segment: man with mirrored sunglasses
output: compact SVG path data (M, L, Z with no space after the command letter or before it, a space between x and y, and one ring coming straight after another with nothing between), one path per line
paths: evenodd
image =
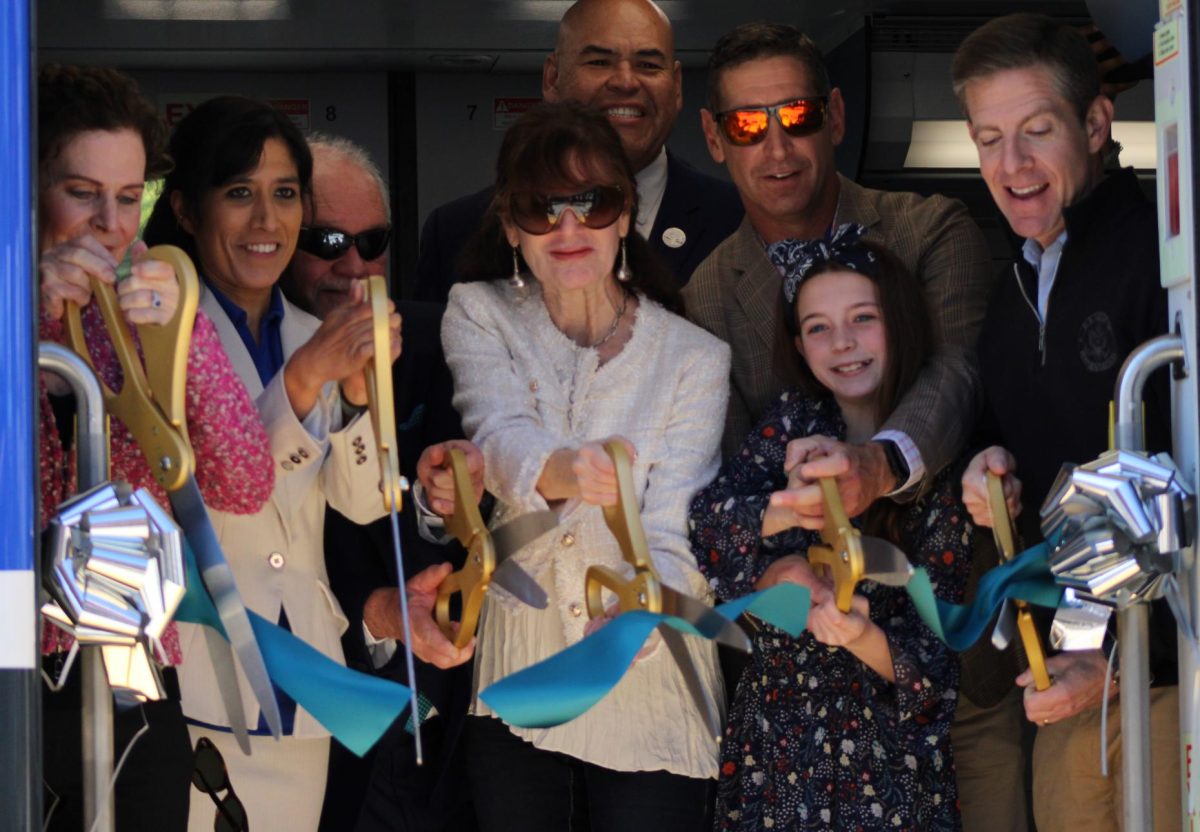
M701 111L707 146L714 160L727 166L747 212L741 226L703 262L684 291L689 318L728 342L734 351L731 393L723 450L731 455L783 390L798 383L797 353L776 348L783 319L779 313L782 278L767 256L766 245L785 239L815 239L842 222L866 225L866 239L888 248L923 281L940 338L937 353L874 440L858 446L835 442L807 452L832 451L834 458L805 465L805 478L836 473L849 511L858 515L880 496L911 494L964 448L977 408L977 374L972 351L993 275L985 240L961 204L950 199L864 189L837 173L833 151L845 134L845 106L840 89L832 86L820 50L803 32L787 24L754 23L740 26L718 40L709 62L709 108Z
M544 63L542 93L546 101L576 101L605 112L619 136L636 174L638 206L636 228L682 284L686 283L698 264L738 226L743 210L730 183L701 174L664 147L682 107L682 69L674 54L674 37L669 20L651 0L579 0L568 9L561 21L555 50ZM491 187L443 205L431 212L422 230L414 298L444 303L459 275L454 260L480 225L492 195Z
M423 726L426 764L417 768L412 738L399 720L362 760L335 741L331 747L329 776L320 828L330 832L462 828L456 817L467 814L456 787L460 780L454 739L465 713L470 684L470 665L445 671L429 662L465 661L470 653L457 650L437 629L430 615L427 626L418 626L415 607L413 633L418 689L439 714ZM313 156L312 192L306 195L300 244L282 282L289 299L320 318L348 300L352 282L387 272L390 226L388 189L380 171L362 148L343 137L315 135L308 139ZM395 641L403 630L398 607L398 587L389 520L360 527L330 508L325 522L325 560L331 588L350 625L342 639L347 666L405 683L404 658ZM404 322L404 348L392 371L401 470L412 476L425 449L462 438L460 420L451 405L452 385L440 346L440 306L402 301L397 305ZM460 566L463 553L458 544L434 545L418 535L413 500L405 500L401 516L401 533L409 594L434 592L452 560Z

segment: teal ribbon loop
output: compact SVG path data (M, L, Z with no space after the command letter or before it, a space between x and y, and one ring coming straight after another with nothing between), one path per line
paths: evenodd
M974 601L967 605L954 605L935 598L926 568L917 568L906 587L922 620L941 640L956 651L964 651L978 641L1005 599L1019 599L1042 607L1057 608L1063 589L1056 584L1048 563L1050 544L1043 542L1021 553L1014 558L988 571L980 580Z
M612 690L631 666L638 652L654 629L664 623L682 632L702 637L707 637L688 622L677 617L641 611L632 611L620 615L581 641L538 663L496 682L480 693L480 698L507 724L525 728L547 728L563 724L585 713ZM809 589L793 584L782 584L716 607L715 612L732 621L746 611L796 637L804 630L810 601Z
M247 611L271 681L307 711L345 746L361 757L368 751L409 704L412 692L406 686L347 668L324 655L293 634L251 611ZM203 584L190 546L185 545L187 573L187 591L176 613L175 620L211 627L227 638L216 609Z

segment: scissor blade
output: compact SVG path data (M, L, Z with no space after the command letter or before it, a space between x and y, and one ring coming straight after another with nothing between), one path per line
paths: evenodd
M232 571L222 551L195 480L189 476L180 488L168 493L175 516L193 550L199 570L215 606L234 652L258 702L264 718L274 737L279 738L282 732L281 719L273 688L245 607L238 592Z
M718 614L709 606L698 600L662 584L663 612L686 620L707 637L727 646L747 653L751 652L752 646L748 635L740 626Z
M545 609L548 605L548 596L540 584L514 561L508 560L500 564L492 575L491 582L500 587L527 605L537 609Z
M494 543L497 562L502 563L514 554L537 538L558 526L558 516L554 511L545 510L527 513L517 517L490 532Z
M683 635L668 624L664 622L658 625L657 629L684 679L686 687L698 710L703 714L711 736L718 744L721 740L721 717L715 710L715 705L705 693L697 672L683 639Z
M861 539L863 558L863 578L887 585L900 587L906 585L913 573L913 568L906 554L895 545L883 539L864 535Z

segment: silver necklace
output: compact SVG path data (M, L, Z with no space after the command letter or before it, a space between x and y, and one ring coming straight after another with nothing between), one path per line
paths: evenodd
M590 349L598 349L615 335L626 310L628 301L628 294L622 291L622 303L610 327L604 336L597 341L590 345Z

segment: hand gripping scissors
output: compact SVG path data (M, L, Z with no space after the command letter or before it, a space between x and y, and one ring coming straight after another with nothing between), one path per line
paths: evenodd
M627 579L614 570L602 565L589 566L586 575L586 600L589 618L607 616L602 592L606 589L616 594L619 613L638 610L675 616L687 621L710 638L745 652L750 652L751 643L745 632L733 622L719 615L704 603L664 585L652 563L641 520L632 475L631 461L624 445L611 439L604 445L617 470L618 500L616 505L603 507L605 521L618 543L624 559L633 569L633 579ZM690 694L698 709L704 716L712 737L719 743L721 718L714 703L705 695L700 679L680 632L664 622L657 629L683 677Z
M176 519L193 549L202 578L218 612L229 641L209 627L203 628L221 695L233 731L244 753L250 754L246 722L232 657L236 655L273 737L281 736L281 718L271 683L248 616L194 478L195 458L187 433L185 403L187 358L199 299L199 283L193 263L183 251L173 246L158 246L148 250L146 257L171 264L180 286L179 306L167 325L138 325L138 334L145 357L144 367L122 314L114 288L92 277L92 292L123 372L123 387L118 394L101 381L107 411L122 420L136 440L156 481L166 490ZM66 331L72 349L92 365L83 330L81 310L74 304L67 304Z

